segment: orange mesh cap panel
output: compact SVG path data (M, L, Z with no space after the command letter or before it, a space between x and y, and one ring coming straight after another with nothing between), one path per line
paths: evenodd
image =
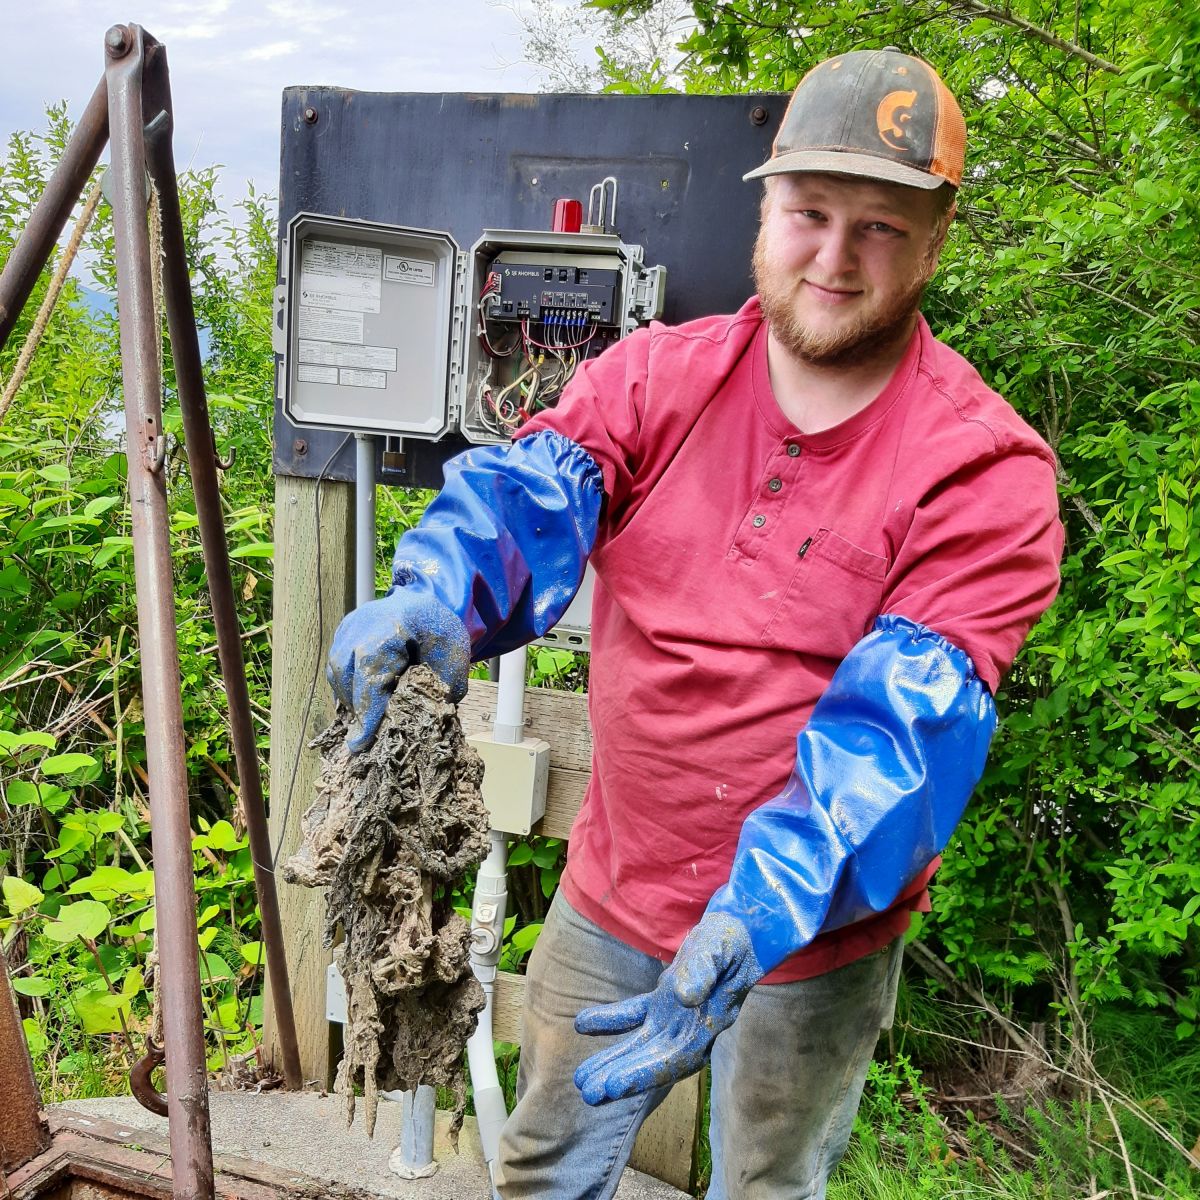
M957 187L961 184L964 168L966 141L966 123L956 99L933 69L929 67L937 99L937 120L933 144L933 151L929 171Z

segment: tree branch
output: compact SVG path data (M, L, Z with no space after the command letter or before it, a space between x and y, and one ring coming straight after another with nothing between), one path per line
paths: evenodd
M1033 38L1100 69L1119 75L1121 70L1114 64L1094 54L1075 43L1063 39L1015 14L995 9L977 0L949 0L950 8L977 18L985 19L1017 29Z
M1046 1056L1042 1048L994 1006L986 997L957 976L942 960L919 939L915 939L905 947L914 953L928 972L935 975L955 989L966 994L1003 1029L1011 1042L1022 1051L1039 1060L1045 1060Z
M1140 716L1127 706L1108 688L1101 686L1099 689L1102 695L1125 715L1134 720L1156 741L1166 749L1177 759L1195 771L1200 772L1200 763L1183 750L1180 746L1169 734L1165 733L1144 717Z

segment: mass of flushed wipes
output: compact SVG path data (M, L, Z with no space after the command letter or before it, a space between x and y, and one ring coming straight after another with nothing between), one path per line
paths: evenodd
M368 1135L373 1134L379 1091L413 1090L420 1084L449 1088L457 1099L452 1134L456 1136L465 1103L463 1052L485 998L469 962L470 925L451 906L453 887L487 854L489 819L481 798L482 762L466 741L445 685L427 668L418 665L401 678L373 745L352 756L346 748L347 718L343 712L313 743L323 756L316 800L302 819L303 845L283 870L287 882L328 888L323 942L328 947L343 933L334 953L346 987L345 1051L334 1086L347 1097L347 1121L354 1120L356 1086L362 1087Z

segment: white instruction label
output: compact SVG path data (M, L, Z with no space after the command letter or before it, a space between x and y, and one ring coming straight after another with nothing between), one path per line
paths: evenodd
M303 306L299 307L299 337L304 338L319 339L327 341L362 344L364 337L364 316L362 312L341 311Z
M391 282L399 282L433 287L435 280L435 262L406 256L389 255L384 257L383 274L384 279Z
M386 373L382 371L374 371L350 369L340 369L339 374L339 382L344 386L382 389L386 388Z
M297 367L297 381L302 382L337 385L338 381L338 368L332 367L302 364Z
M299 339L298 344L298 359L300 363L310 363L342 367L387 371L397 371L397 351L396 347L356 346L333 342Z
M300 304L325 308L377 313L380 311L382 251L376 248L313 240L303 242L300 289Z

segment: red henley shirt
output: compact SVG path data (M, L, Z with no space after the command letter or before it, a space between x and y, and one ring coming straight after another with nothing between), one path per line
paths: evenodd
M596 571L589 701L594 740L593 774L571 837L562 885L572 907L629 945L668 961L728 874L742 823L749 812L781 791L795 761L795 738L843 658L882 612L899 614L930 627L966 651L993 693L1032 625L1056 594L1062 541L1052 451L962 357L934 339L923 319L890 382L872 403L840 425L809 436L788 423L775 401L768 378L765 323L754 298L736 314L640 330L581 367L556 409L538 414L520 433L553 428L586 448L603 472L606 499L592 561ZM885 914L821 936L767 977L769 982L811 977L878 949L907 928L913 909L925 908L935 861Z

